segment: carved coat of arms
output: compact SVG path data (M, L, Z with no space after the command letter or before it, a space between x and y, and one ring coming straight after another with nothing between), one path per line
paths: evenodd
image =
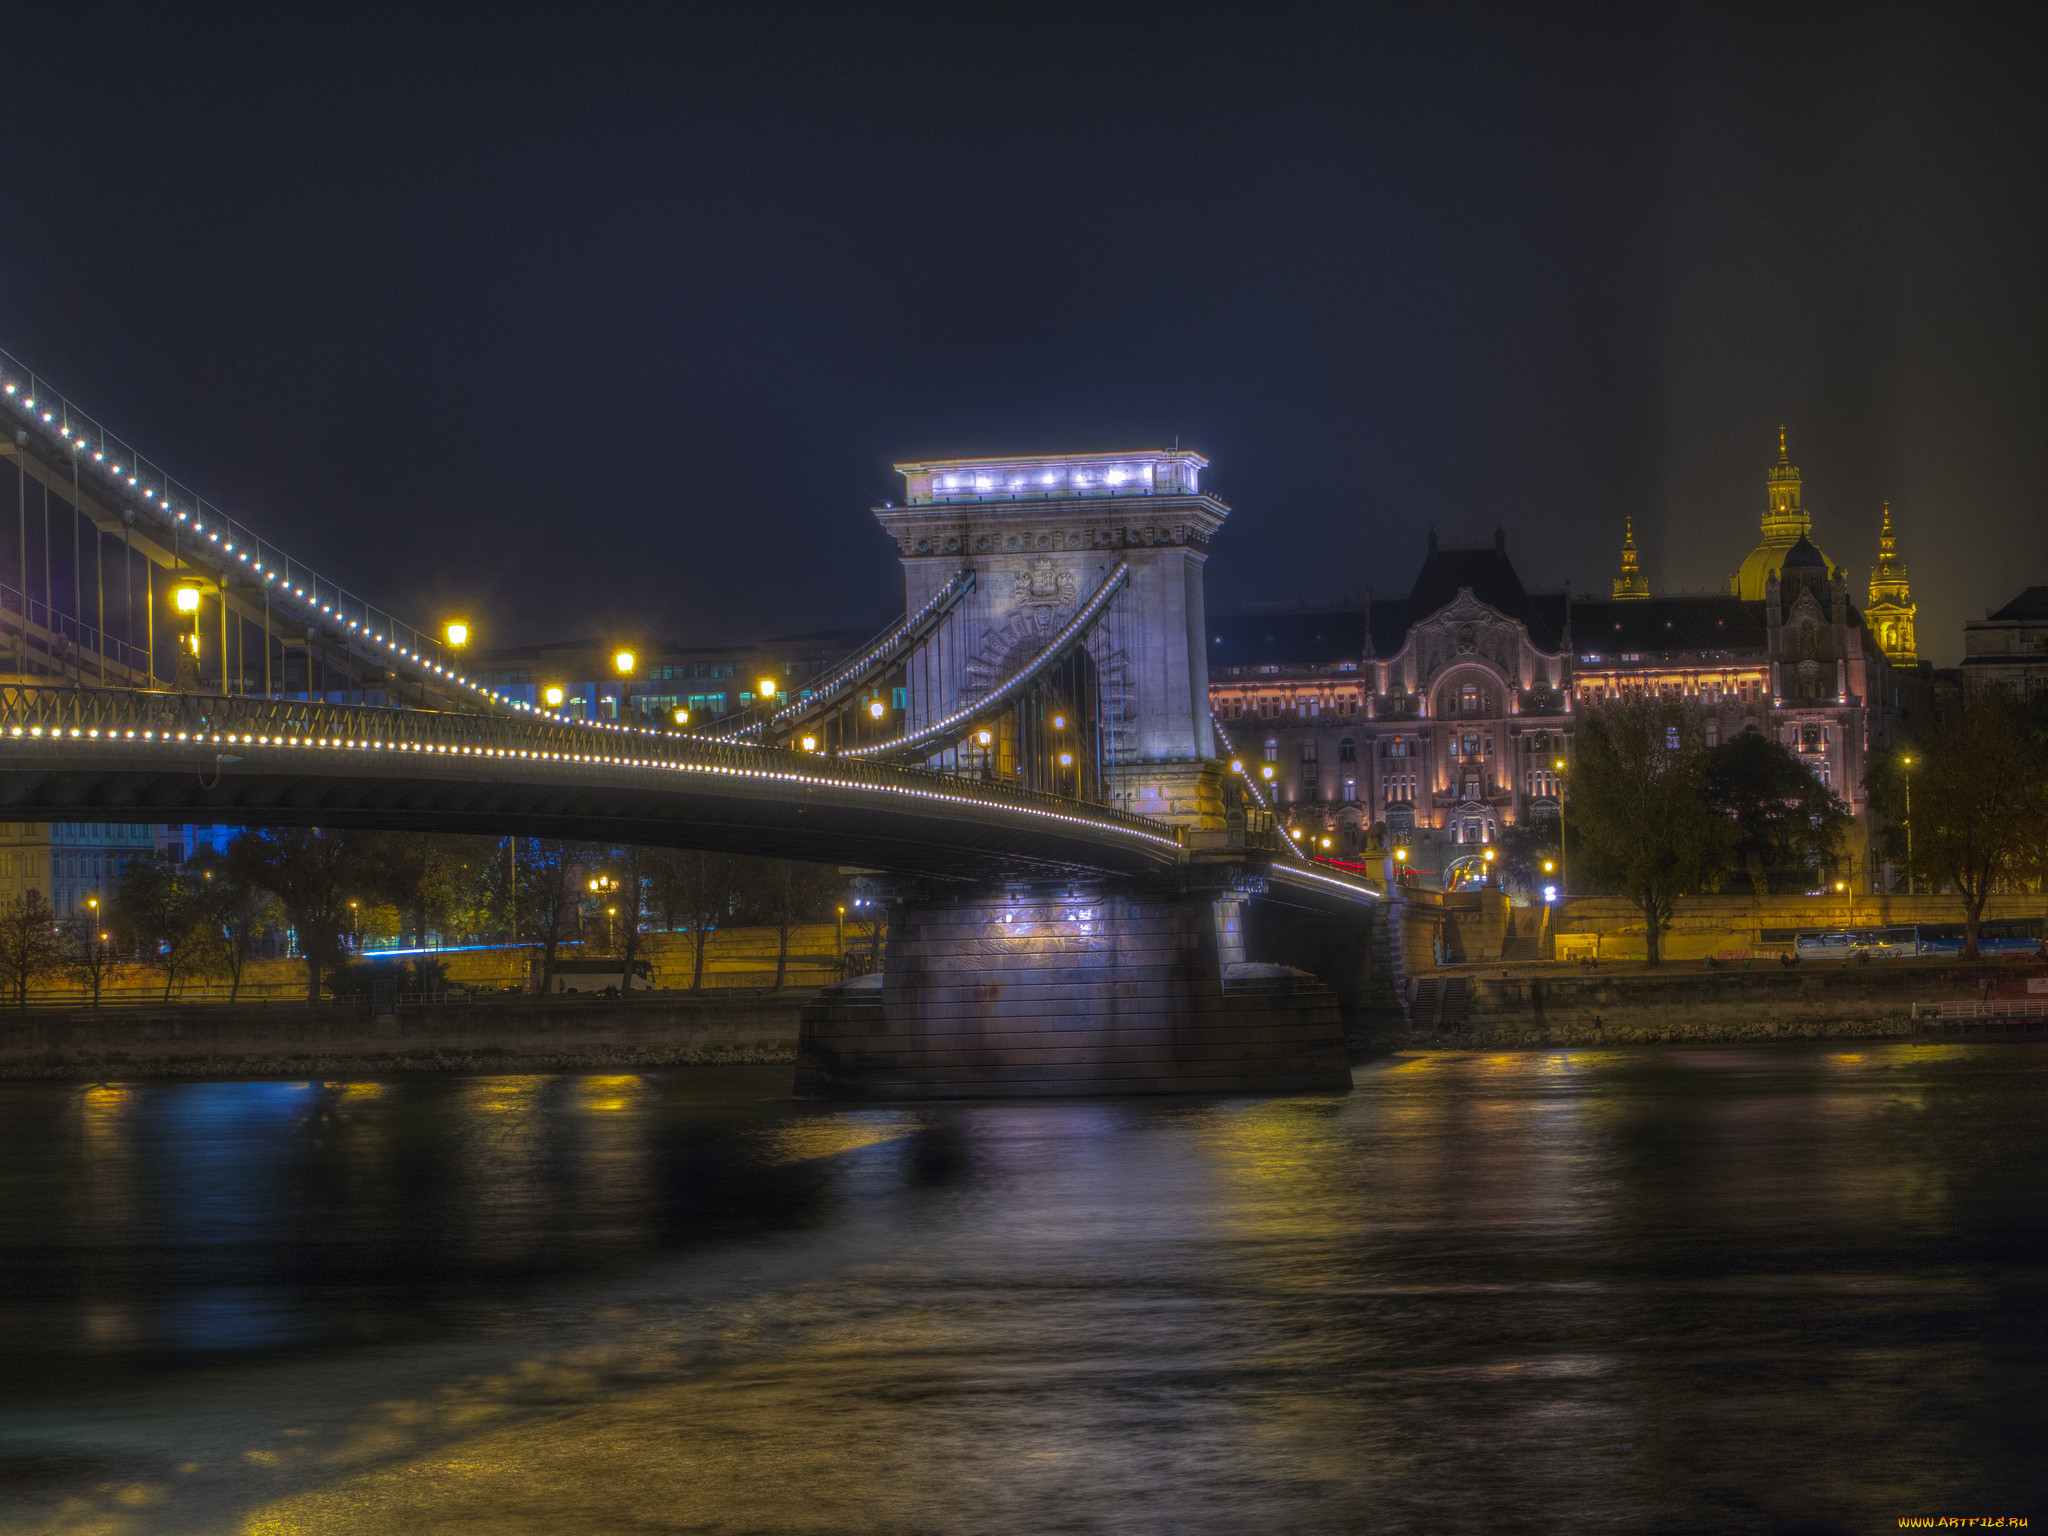
M1054 603L1064 606L1074 602L1078 589L1077 577L1072 571L1056 570L1052 560L1041 558L1032 560L1027 569L1016 573L1015 600L1019 602Z

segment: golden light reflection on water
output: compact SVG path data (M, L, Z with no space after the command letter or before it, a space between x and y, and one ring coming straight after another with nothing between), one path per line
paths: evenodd
M770 1162L795 1163L831 1157L898 1140L912 1134L918 1124L913 1116L906 1113L826 1115L794 1120L776 1126L765 1134Z

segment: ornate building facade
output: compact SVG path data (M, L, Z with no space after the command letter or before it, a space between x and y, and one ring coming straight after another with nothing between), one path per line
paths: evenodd
M1811 542L1799 477L1781 445L1780 462L1769 471L1763 537L1724 596L1653 597L1633 560L1632 527L1612 598L1594 600L1524 589L1500 532L1487 548L1443 548L1431 534L1423 564L1403 599L1376 599L1369 588L1342 604L1246 612L1209 621L1211 702L1231 750L1270 794L1281 824L1317 853L1356 854L1375 827L1403 846L1426 883L1456 884L1483 871L1485 850L1506 828L1559 814L1561 765L1569 762L1574 725L1586 710L1629 697L1673 698L1700 710L1710 744L1753 730L1786 744L1858 817L1851 854L1859 882L1874 883L1863 782L1865 758L1924 706L1925 672L1889 658L1850 599L1847 576Z

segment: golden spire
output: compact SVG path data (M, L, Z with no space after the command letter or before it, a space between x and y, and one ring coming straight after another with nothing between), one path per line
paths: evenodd
M1916 662L1915 625L1917 605L1912 602L1905 567L1897 557L1888 501L1882 512L1878 562L1871 574L1865 620L1884 653L1895 662L1909 664Z
M1780 464L1787 464L1789 459L1786 436L1786 427L1782 422L1779 429L1780 441Z
M1613 598L1618 601L1647 599L1650 595L1647 579L1639 569L1637 550L1633 540L1632 517L1625 520L1625 535L1620 576L1613 581Z

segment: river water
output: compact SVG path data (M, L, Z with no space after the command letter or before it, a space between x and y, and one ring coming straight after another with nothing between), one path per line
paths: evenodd
M372 1081L0 1085L0 1530L81 1533L1076 1532L1879 1531L1910 1515L2047 1515L2043 1399L2048 1372L2048 1046L1895 1045L1418 1055L1361 1065L1348 1097L850 1108L794 1104L774 1069Z

